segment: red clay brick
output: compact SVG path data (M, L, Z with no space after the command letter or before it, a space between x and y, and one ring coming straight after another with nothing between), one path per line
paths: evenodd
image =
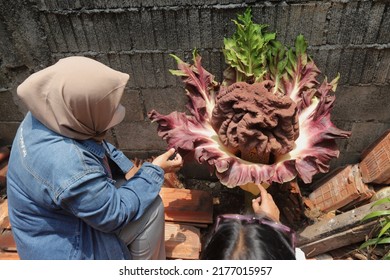
M356 203L367 199L371 197L372 193L368 191L368 187L362 181L358 165L347 165L349 166L342 167L329 174L324 179L320 180L314 188L316 189L309 195L309 199L323 212L327 212L341 208L352 203Z
M386 184L390 183L390 130L388 130L362 153L361 160L359 167L361 171L363 182L368 183L382 184Z
M213 221L213 201L210 193L202 190L167 188L161 188L160 194L165 208L165 220L167 221L206 224L211 224Z
M0 260L19 260L20 258L17 252L4 252L0 251Z
M8 205L7 200L3 200L2 203L0 200L0 232L4 229L10 229L11 226L10 225L8 215Z
M166 250L167 258L172 259L199 259L199 256L201 248L200 235L200 231L198 228L191 226L167 222L165 225L165 246Z
M15 252L17 251L15 241L12 233L11 230L4 230L0 235L0 251L11 252Z
M313 203L311 200L305 197L303 197L303 202L305 206L311 210L315 208L314 204Z

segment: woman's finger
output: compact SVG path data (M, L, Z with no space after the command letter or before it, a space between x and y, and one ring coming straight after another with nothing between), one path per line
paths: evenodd
M175 150L174 148L170 148L168 151L163 154L163 156L164 160L168 160L173 154L174 156Z

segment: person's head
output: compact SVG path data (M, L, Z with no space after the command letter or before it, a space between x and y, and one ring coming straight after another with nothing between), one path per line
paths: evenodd
M121 122L125 114L125 108L119 103L130 75L112 69L101 63L87 57L75 56L62 59L55 64L31 75L17 89L18 95L26 105L31 114L50 129L64 136L79 140L91 139L102 140L107 130Z
M294 248L295 237L294 233L290 228L263 217L236 215L224 215L218 216L213 234L203 250L201 254L201 259L206 260L288 260L295 259L295 246Z

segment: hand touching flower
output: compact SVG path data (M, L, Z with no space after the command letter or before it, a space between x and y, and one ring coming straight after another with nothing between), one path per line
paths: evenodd
M168 151L157 157L152 161L152 163L159 166L163 169L165 173L169 173L178 171L183 165L183 161L182 158L178 152L173 159L169 159L175 154L175 150L176 149L172 148L168 150Z
M259 190L260 192L260 196L255 199L252 200L252 207L256 215L257 214L263 214L267 216L269 218L277 222L280 222L280 212L271 195L266 190L262 185L258 185Z

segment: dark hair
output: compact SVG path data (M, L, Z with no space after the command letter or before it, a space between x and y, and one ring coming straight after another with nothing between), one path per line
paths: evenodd
M204 260L227 260L231 259L242 260L295 260L295 249L292 247L288 237L282 232L266 224L254 223L249 223L245 220L229 219L221 222L216 230L212 235L202 252L200 258Z

